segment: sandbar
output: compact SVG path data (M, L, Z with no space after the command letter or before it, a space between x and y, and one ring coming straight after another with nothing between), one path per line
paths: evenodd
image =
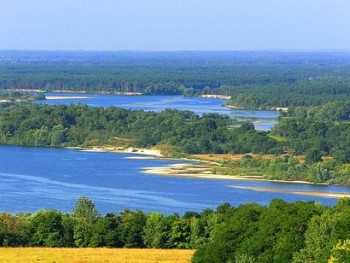
M238 189L251 190L253 191L266 192L285 193L292 194L304 195L321 197L340 198L348 198L350 197L350 193L329 192L324 192L306 191L302 191L290 190L273 188L261 187L256 187L238 186L230 186L230 187Z
M140 158L159 157L163 157L159 150L152 149L136 148L131 147L124 149L126 148L118 147L112 147L104 146L102 147L93 147L86 149L81 149L81 151L96 152L106 152L125 153L130 153L135 154L144 155L144 157L129 157L131 158L135 158L142 159Z
M88 99L91 97L85 96L46 96L44 97L48 100L57 100L72 99Z

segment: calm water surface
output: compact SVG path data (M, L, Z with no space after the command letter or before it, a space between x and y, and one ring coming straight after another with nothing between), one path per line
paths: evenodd
M17 212L27 211L32 212L42 209L55 209L67 212L72 211L75 201L84 194L93 200L101 214L109 212L119 212L126 208L133 210L140 209L145 212L158 211L168 214L176 212L182 214L187 211L201 211L206 208L214 209L225 201L235 206L249 202L256 202L265 206L274 198L280 198L290 202L301 200L316 200L326 205L332 205L336 202L336 198L326 198L289 194L261 192L232 188L231 186L266 187L270 188L305 191L322 191L349 192L349 188L340 186L323 186L228 180L212 180L164 176L142 173L143 169L147 167L164 166L177 163L181 163L185 161L157 159L140 159L134 154L87 152L69 149L59 149L27 147L7 146L0 146L0 211Z
M231 187L262 187L300 191L341 192L345 193L350 191L349 187L322 186L229 180L212 180L163 176L152 174L146 174L142 172L146 167L157 167L180 163L185 161L157 159L140 159L134 154L87 152L69 149L60 149L8 146L0 146L0 211L17 212L32 212L42 209L54 209L70 212L79 196L86 195L94 201L101 214L112 212L119 212L126 208L133 210L140 209L145 212L158 211L168 214L176 212L182 214L187 211L201 211L207 208L215 209L218 205L227 202L235 206L249 202L257 202L266 206L273 198L280 198L290 202L301 200L316 200L326 205L332 205L336 202L336 198L325 198L291 194L260 192ZM140 109L159 112L167 108L193 111L198 114L211 113L222 113L241 120L260 121L256 125L256 129L269 130L275 123L279 113L275 111L255 111L231 109L222 106L228 101L219 99L203 98L187 98L179 96L124 96L46 93L47 96L84 96L88 98L47 100L39 103L53 104L63 104L82 103L96 107L105 107L114 106L129 109Z
M187 97L179 96L124 96L108 95L86 94L56 93L45 93L46 96L57 96L69 98L69 99L58 99L39 101L39 102L51 105L62 104L83 103L90 106L99 107L108 107L113 106L127 109L152 111L159 112L167 108L192 111L200 115L206 113L215 113L226 114L235 119L256 122L255 125L256 129L261 130L269 130L276 124L276 120L280 113L276 111L251 110L235 109L229 108L224 106L227 100L210 98ZM87 98L70 99L74 96Z

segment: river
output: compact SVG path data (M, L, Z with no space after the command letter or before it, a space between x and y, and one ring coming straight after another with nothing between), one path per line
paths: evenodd
M224 107L228 100L223 99L194 97L172 96L141 96L109 95L87 94L61 93L44 93L48 100L38 101L38 103L43 103L51 105L62 104L67 104L65 105L80 103L95 107L108 107L113 106L127 109L151 111L159 112L167 108L192 111L200 115L207 113L213 113L226 114L232 118L241 121L249 121L253 122L257 130L269 130L276 124L279 113L278 111L256 110L248 110Z
M0 211L15 212L32 212L42 209L55 209L67 212L72 211L76 200L83 195L87 196L94 201L100 213L119 212L126 208L133 210L139 209L146 212L157 211L167 214L176 213L182 214L187 211L201 211L207 208L215 209L218 205L227 202L235 206L250 202L256 202L266 206L273 198L280 198L290 202L301 200L306 201L315 200L325 205L332 205L336 202L337 198L316 197L305 195L277 192L263 192L255 191L248 188L269 188L290 191L343 192L349 192L349 187L341 186L325 186L305 184L292 184L273 182L234 180L219 180L165 176L154 174L143 173L143 169L147 167L164 166L185 162L178 160L171 160L151 158L144 158L140 155L130 153L90 152L68 149L63 149L9 146L0 146Z
M148 167L161 167L186 162L177 160L146 158L133 153L115 153L89 152L70 149L43 148L10 146L0 146L0 211L15 212L33 212L43 209L55 209L67 212L73 211L75 202L80 196L85 195L94 201L100 213L119 212L126 208L133 210L139 209L145 212L158 211L166 214L177 213L182 214L188 211L201 211L207 208L215 209L219 205L227 202L235 206L250 202L256 202L262 205L268 205L273 198L280 198L289 202L300 200L307 201L315 200L325 205L333 205L338 198L332 197L310 196L306 192L326 192L349 193L350 188L345 186L327 186L257 181L205 179L164 176L153 174L143 173L144 169ZM198 114L211 113L223 113L238 119L248 119L264 124L256 129L270 129L276 121L279 112L269 111L251 111L232 109L223 106L225 100L206 98L186 98L179 96L123 96L101 95L71 94L55 94L47 93L51 99L39 103L59 104L84 103L91 106L100 107L116 106L131 109L138 109L160 111L166 108L173 108L193 111ZM256 191L256 189L269 189L273 191Z

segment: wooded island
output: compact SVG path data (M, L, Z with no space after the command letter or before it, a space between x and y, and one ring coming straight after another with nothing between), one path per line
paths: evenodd
M1 99L11 96L0 104L0 143L4 145L22 145L46 147L76 147L87 148L95 146L153 148L159 149L165 156L177 158L201 154L214 155L227 155L244 154L238 161L222 160L220 164L211 166L211 172L215 174L261 176L266 179L349 185L350 178L350 53L198 52L40 52L0 51L0 81ZM273 200L267 208L256 204L248 204L235 208L227 204L218 207L216 211L190 212L181 217L177 215L167 216L156 213L146 215L140 211L125 211L119 215L111 213L103 217L98 215L91 200L82 198L71 215L56 211L43 211L29 215L0 214L0 243L4 246L87 246L197 248L192 262L347 262L350 253L349 230L349 199L340 199L334 208L324 207L314 202L288 204L280 200ZM249 122L234 127L234 121L225 115L215 114L196 115L192 112L169 109L159 113L115 108L94 108L82 104L53 106L16 101L13 96L19 96L15 92L40 91L101 93L114 94L129 92L147 95L178 95L189 96L212 95L230 96L229 106L257 109L284 109L272 131L259 131ZM82 205L82 210L95 212L90 216L79 212Z

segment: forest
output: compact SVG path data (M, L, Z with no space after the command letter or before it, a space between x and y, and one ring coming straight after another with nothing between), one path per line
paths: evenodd
M214 210L206 209L201 212L187 212L183 215L173 214L165 215L158 212L145 213L139 210L133 211L126 209L119 213L109 213L105 215L100 215L93 201L84 195L78 199L72 212L66 213L55 210L41 210L35 213L22 213L16 214L0 213L0 246L51 247L81 247L142 248L168 248L197 249L191 262L235 262L239 263L248 262L304 263L309 262L347 262L350 257L350 203L349 199L339 199L335 207L326 207L314 202L302 202L288 203L279 199L272 200L268 206L262 206L255 203L241 205L237 207L233 207L227 203L220 205Z
M215 152L219 153L228 152L246 153L250 152L259 153L279 153L283 150L274 139L269 137L266 132L256 131L252 124L246 124L237 129L229 128L230 120L228 116L216 114L206 114L199 116L189 111L183 111L171 109L167 109L160 113L148 112L141 110L127 110L114 107L104 108L95 108L80 104L67 106L63 105L53 106L29 103L27 104L4 106L0 109L0 126L1 132L0 143L5 144L58 147L85 147L103 145L149 147L160 145L165 145L173 151L186 154Z
M109 93L136 92L148 95L175 95L194 96L206 94L214 94L227 95L232 97L231 105L247 108L267 108L302 106L315 106L334 101L345 101L349 99L350 93L350 54L343 52L246 52L96 52L35 51L0 51L0 90L75 91L93 93Z
M212 169L212 173L232 175L259 175L266 179L350 185L350 53L266 52L80 52L0 51L0 88L1 92L0 115L0 145L23 145L45 147L77 147L88 148L92 146L135 147L159 147L167 157L190 157L195 154L244 154L239 161L223 161ZM71 214L53 210L42 210L35 213L0 213L0 246L96 247L195 248L193 262L350 262L350 200L340 198L334 207L327 207L315 202L303 202L287 203L281 200L273 200L266 207L254 203L233 207L226 203L214 210L206 209L199 213L190 211L182 215L164 215L155 211L149 214L126 209L118 214L112 212L102 216L89 198L81 196ZM167 109L160 113L115 108L89 107L83 104L51 106L20 101L32 100L33 91L40 93L36 99L45 99L41 92L50 91L118 94L128 92L136 92L145 95L174 95L193 96L212 94L232 96L229 105L242 108L267 109L284 108L275 127L270 131L257 131L252 123L243 123L237 127L232 119L225 115L207 114L200 116L186 110Z
M124 148L133 147L143 148L160 147L163 153L169 157L189 157L195 154L247 154L238 162L223 162L221 166L214 166L212 172L218 174L249 175L261 175L267 179L286 180L290 181L301 180L317 183L342 184L349 184L350 180L349 164L350 160L349 142L350 130L349 116L350 112L350 103L331 102L318 107L302 107L290 108L288 112L282 114L277 125L270 131L257 131L252 123L244 123L238 127L232 127L232 121L228 116L210 113L199 116L192 112L170 109L158 113L139 110L129 110L112 107L107 108L99 107L89 107L83 104L50 106L43 104L28 103L16 104L2 104L0 111L0 144L48 147L80 147L85 148L105 145ZM252 158L251 154L272 154L276 158Z

